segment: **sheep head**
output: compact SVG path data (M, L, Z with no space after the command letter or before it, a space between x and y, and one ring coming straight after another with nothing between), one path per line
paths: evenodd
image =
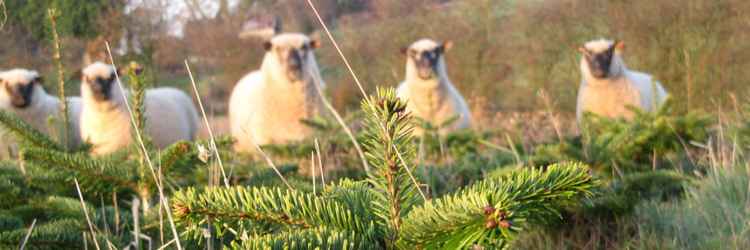
M624 43L620 41L616 41L601 39L588 42L583 46L578 49L582 54L590 73L594 78L601 79L609 77L612 75L612 66L614 57L624 48Z
M25 109L33 105L37 98L34 98L36 94L41 94L45 91L42 88L41 84L43 80L36 71L21 69L15 69L0 73L0 101L1 99L0 107L4 108Z
M112 99L113 86L116 80L115 70L112 66L101 62L96 62L83 69L82 74L81 92L84 97L88 96L97 101L106 101Z
M436 42L430 39L422 39L400 50L407 56L407 67L413 66L416 70L417 75L420 79L425 80L433 79L439 76L442 65L442 58L445 52L451 48L453 44L450 40L442 43Z
M266 57L264 60L264 66L270 66L272 65L278 75L284 77L293 82L304 79L305 75L309 74L309 70L318 70L316 65L314 69L308 68L315 63L313 50L319 47L320 43L316 40L311 39L306 35L295 33L286 33L275 36L271 40L264 43L264 47L266 51Z

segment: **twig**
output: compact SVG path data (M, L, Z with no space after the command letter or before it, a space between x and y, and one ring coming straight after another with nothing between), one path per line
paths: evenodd
M74 178L74 181L79 198L84 214L88 224L88 226L92 236L92 240L97 250L100 250L100 247L96 238L96 233L88 213L80 188L77 178Z
M36 223L37 219L34 219L31 225L28 230L26 235L19 249L22 250L24 250L27 243L32 233Z
M141 133L137 127L134 115L129 103L126 100L125 105L130 115L132 125L136 133L138 141L142 150L143 155L146 160L150 170L153 179L157 187L159 194L159 198L160 202L164 203L163 205L168 208L170 207L164 195L162 186L159 183L151 160L142 137ZM110 46L108 40L105 44L111 62L114 69L114 73L123 98L126 98L125 94L125 90L120 79L119 74L112 55ZM167 213L167 216L170 223L172 232L175 239L177 248L180 250L182 249L181 244L179 240L179 234L176 229L171 213Z
M67 149L70 144L69 118L68 109L68 102L65 96L65 83L64 72L61 53L62 49L57 29L57 24L56 20L58 15L57 9L48 9L48 17L50 20L53 39L54 50L53 57L57 68L58 78L58 93L61 104L60 111L63 119L62 144Z
M198 103L206 126L210 137L210 141L212 149L215 153L223 178L225 186L228 188L230 185L225 171L224 166L219 153L216 145L215 138L213 132L206 115L204 107L202 103L201 97L198 90L191 70L187 60L185 60L184 63L188 72L192 85L196 98Z

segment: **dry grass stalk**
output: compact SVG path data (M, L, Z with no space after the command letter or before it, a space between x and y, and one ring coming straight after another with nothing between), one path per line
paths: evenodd
M547 113L548 116L552 124L556 134L560 143L563 143L564 139L560 128L559 121L556 115L555 116L553 105L550 97L548 93L543 89L542 88L539 92L539 96L543 101L544 102Z
M367 98L367 95L363 87L356 74L353 70L348 60L341 50L338 44L332 35L330 31L320 15L317 9L311 0L307 0L308 5L314 13L317 19L323 28L327 36L334 46L338 54L343 61L349 72L353 78L363 97ZM380 129L384 132L386 132L385 128L381 123ZM372 103L368 101L367 103L371 108L375 108ZM357 145L356 140L353 139L355 145ZM388 133L383 133L389 137ZM397 153L399 153L398 149L395 149ZM390 140L392 138L386 138ZM321 177L324 175L321 173Z
M195 80L187 60L185 60L184 63L189 75L193 89L195 95L204 121L210 137L211 149L215 154L218 163L223 177L225 187L230 187L229 182L225 171L224 166L217 148L214 134L209 122L202 102L201 97L196 85Z
M320 87L321 80L316 78L320 75L311 73L315 82L314 86L321 100L325 107L329 110L336 120L341 126L344 131L348 136L352 142L357 152L360 159L361 159L364 170L368 173L370 172L370 169L363 152L359 143L356 139L356 137L350 129L346 124L344 120L341 116L327 99L324 95Z
M311 165L310 163L311 174L313 185L313 194L316 194L316 178L315 167L315 153L313 152L311 152Z
M314 141L316 153L317 153L318 162L318 166L320 170L320 173L323 187L325 187L325 180L324 175L325 173L323 167L322 161L321 158L320 147L317 137Z
M283 182L289 189L294 190L294 189L288 182L270 158L262 149L260 146L253 142L253 144L261 155L280 178Z
M36 223L37 219L34 219L32 222L32 223L28 230L26 235L23 240L21 245L19 248L20 250L24 250L27 243L32 233Z
M152 176L153 180L156 184L159 195L159 200L163 203L164 207L170 207L165 195L156 175L153 164L146 148L143 137L137 126L133 111L130 106L129 102L125 102L126 109L130 115L131 120L131 124L135 130L142 155L146 161ZM109 42L105 43L108 55L114 69L114 74L124 99L128 97L124 96L126 92L123 86L112 55ZM179 234L176 229L171 213L167 213L167 216L170 223L172 232L175 239L177 248L181 250L182 248L179 238Z
M96 238L96 235L94 227L87 210L80 188L77 178L74 178L74 181L79 198L88 226L92 237L92 240L97 250L100 250L100 247Z
M404 168L412 181L419 192L424 201L428 201L426 196L423 192L421 188L421 186L411 172L406 161L405 161L395 145L396 144L392 144L393 147L399 159L402 163Z

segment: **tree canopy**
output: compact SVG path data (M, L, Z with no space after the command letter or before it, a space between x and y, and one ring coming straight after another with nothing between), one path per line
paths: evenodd
M58 32L67 36L87 38L92 38L99 34L102 30L97 21L103 13L112 13L112 10L120 10L125 5L119 0L7 0L6 4L8 11L8 18L9 24L20 26L25 31L30 33L35 39L44 40L51 38L49 30L50 25L47 16L47 11L39 11L51 8L57 9L60 15L57 20L58 24Z

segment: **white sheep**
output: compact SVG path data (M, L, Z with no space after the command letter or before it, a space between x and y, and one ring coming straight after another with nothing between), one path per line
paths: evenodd
M229 109L231 132L236 141L235 150L242 152L255 152L255 145L287 143L301 140L309 136L313 131L300 121L318 116L322 110L322 102L317 92L315 84L319 84L320 89L324 87L313 51L319 45L318 41L312 40L304 34L288 33L277 35L264 44L266 52L260 69L248 74L241 79L234 88L229 101Z
M454 130L469 128L471 124L471 114L465 99L454 86L448 76L444 59L444 53L452 47L452 42L446 42L441 44L429 39L422 39L401 50L407 56L405 80L400 84L397 90L397 96L407 102L407 110L413 115L434 125L440 125L454 118L459 119L439 131L440 134ZM424 133L420 128L414 131L418 134Z
M81 92L83 103L80 126L83 140L93 145L93 153L99 155L111 153L128 146L132 143L130 114L125 105L129 93L123 94L118 85L113 66L99 62L95 62L85 68L82 72ZM198 131L198 115L191 98L181 91L174 88L158 88L147 90L144 96L145 114L146 121L144 134L149 136L156 147L163 148L180 140L192 140Z
M60 116L61 104L60 100L56 97L48 94L44 89L42 85L42 79L36 71L23 69L14 69L8 71L0 72L0 109L12 112L17 116L40 132L59 138L62 134L62 117ZM68 100L69 126L69 136L68 146L75 147L81 144L81 140L78 131L78 127L81 108L81 99L76 97L70 97ZM5 146L12 146L12 142Z
M627 106L631 106L649 112L655 111L665 100L667 93L659 82L654 80L651 75L629 70L626 66L621 56L624 48L624 42L601 39L588 42L578 50L583 54L580 64L582 79L578 95L577 108L577 119L580 124L584 112L589 112L606 117L631 119L634 114Z

